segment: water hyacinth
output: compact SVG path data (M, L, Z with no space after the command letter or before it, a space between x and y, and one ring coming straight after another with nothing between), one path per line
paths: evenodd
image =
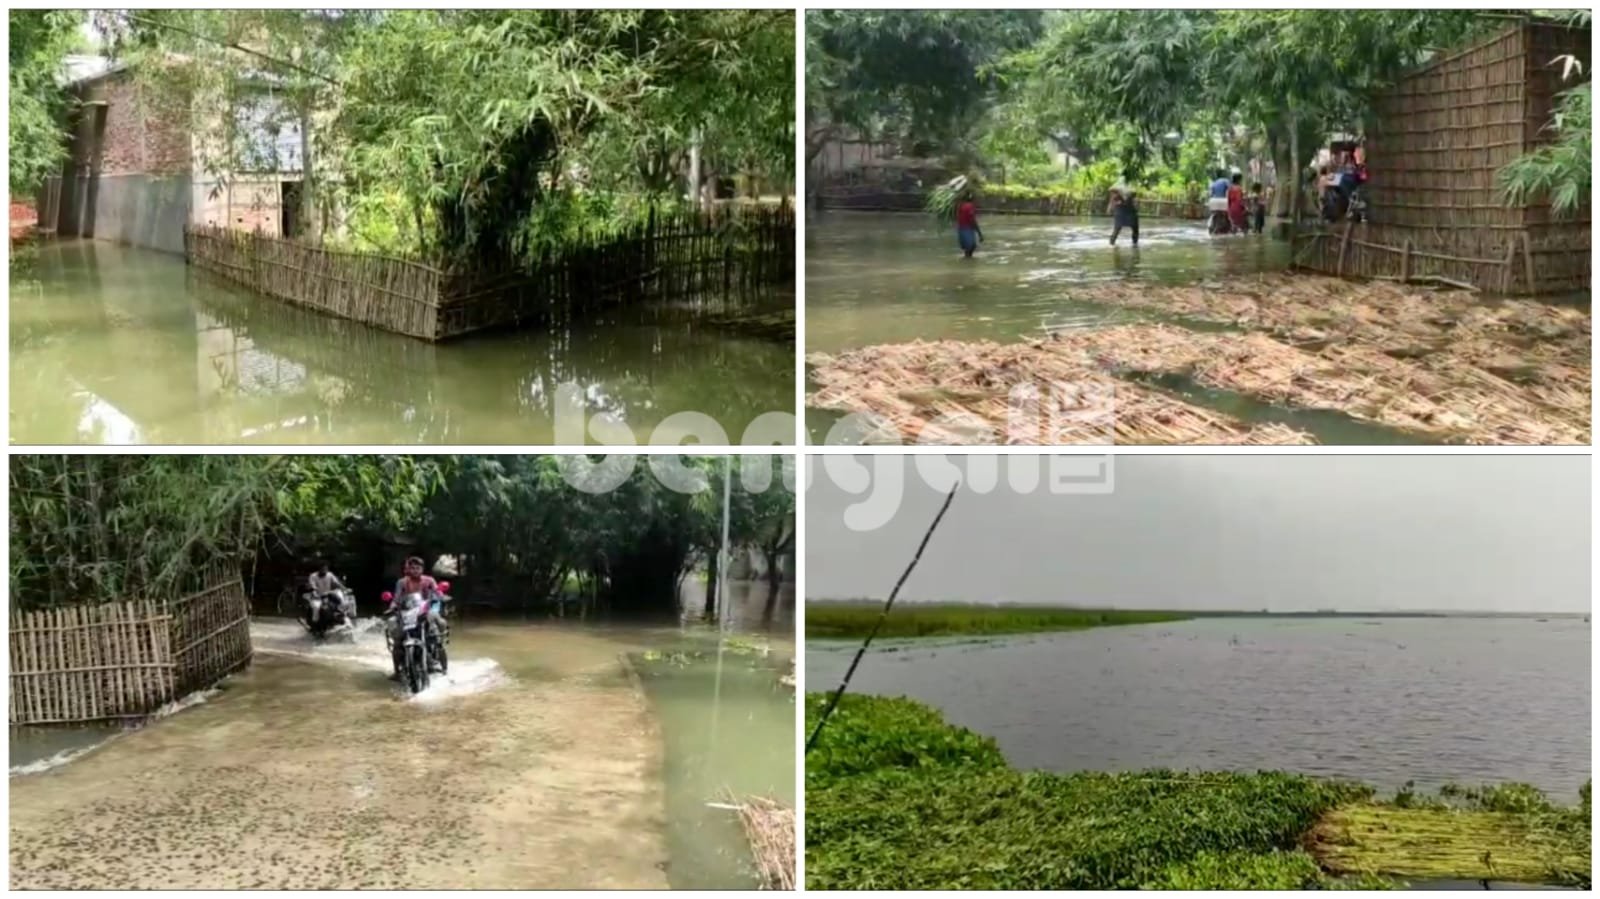
M994 740L944 722L937 712L910 699L846 696L807 758L806 870L809 889L1383 889L1401 885L1400 877L1487 878L1510 876L1523 880L1579 885L1588 883L1588 821L1576 809L1561 809L1522 784L1463 791L1469 806L1416 808L1376 799L1369 787L1283 772L1019 772L1006 766ZM1423 834L1449 865L1417 867L1405 833ZM806 704L809 730L825 698L813 693ZM1486 854L1498 867L1479 863Z

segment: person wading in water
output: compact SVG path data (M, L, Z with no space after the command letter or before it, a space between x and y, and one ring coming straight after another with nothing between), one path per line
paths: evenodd
M971 192L967 191L962 194L961 201L956 211L956 225L959 244L966 258L972 257L978 245L983 239L982 231L978 224L977 211Z
M1139 223L1135 191L1124 183L1112 188L1110 195L1109 210L1113 217L1113 231L1110 238L1110 245L1115 246L1119 235L1124 228L1130 229L1133 247L1137 247L1139 243Z

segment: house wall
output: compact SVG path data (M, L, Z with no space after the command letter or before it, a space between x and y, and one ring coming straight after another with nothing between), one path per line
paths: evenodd
M59 228L63 235L92 237L170 253L183 253L183 228L189 217L191 163L187 98L145 88L128 73L122 72L82 85L77 92L85 104L73 127L70 160L63 172L63 200ZM96 103L103 103L103 125L96 121Z
M246 179L241 175L224 184L214 179L202 176L193 183L192 224L222 226L245 231L258 231L267 236L281 236L282 196L281 183L272 176L267 179Z

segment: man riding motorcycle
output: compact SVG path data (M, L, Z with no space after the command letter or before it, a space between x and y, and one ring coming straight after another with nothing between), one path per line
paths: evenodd
M346 608L342 591L346 589L338 577L331 572L328 561L321 561L317 571L308 577L309 597L319 601L310 603L310 622L314 628L320 617L322 606L331 600L349 617L354 610Z
M439 584L430 576L423 573L423 562L418 556L406 559L403 577L397 582L394 591L394 603L389 612L397 613L408 596L418 594L426 605L426 616L428 624L435 634L443 635L447 630L444 620L433 608L433 600L445 596ZM400 631L401 623L399 614L389 614L388 630L390 638L393 669L390 680L398 680L404 663L403 654L403 636Z

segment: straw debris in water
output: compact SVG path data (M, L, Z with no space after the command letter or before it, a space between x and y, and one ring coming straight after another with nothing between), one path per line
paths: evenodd
M1320 340L1358 341L1393 351L1418 342L1442 344L1473 336L1486 336L1509 342L1535 340L1559 349L1567 361L1588 365L1592 318L1586 310L1524 300L1485 301L1470 294L1382 282L1359 282L1304 274L1272 273L1190 285L1159 285L1134 281L1102 282L1073 291L1071 299L1267 331L1297 342Z
M1312 443L1308 434L1277 424L1252 426L1231 417L1194 406L1160 392L1114 378L1081 353L1038 344L1003 345L990 342L918 341L906 344L873 346L835 356L811 354L812 379L821 386L809 400L814 407L874 415L880 428L868 439L906 439L952 444L1000 442L1033 445L1080 444L1166 444L1293 445ZM1030 405L1019 408L1012 396L1021 387ZM1108 400L1109 408L1094 405Z
M1454 442L1478 444L1584 444L1589 441L1587 384L1578 385L1569 379L1534 390L1493 375L1458 359L1442 355L1422 363L1394 357L1364 345L1335 343L1313 353L1287 345L1262 334L1203 334L1166 326L1131 325L1105 329L1056 334L1050 342L1053 346L1087 355L1106 367L1137 372L1183 374L1206 386L1236 392L1273 403L1343 412L1353 417Z
M748 840L764 888L776 890L793 890L795 883L796 840L795 835L795 810L772 799L753 797L729 798L728 802L735 807Z
M944 341L870 347L834 357L814 353L812 378L819 386L810 403L823 408L875 414L885 436L951 443L989 442L983 437L1000 432L1012 444L1105 443L1107 431L1114 431L1116 444L1275 444L1312 442L1306 434L1281 425L1254 426L1188 404L1160 391L1118 379L1123 374L1185 375L1199 384L1283 406L1327 410L1448 442L1476 444L1587 444L1590 439L1589 367L1544 360L1518 370L1510 350L1483 338L1413 360L1358 342L1332 342L1315 349L1296 347L1260 333L1202 333L1165 325L1127 325L1100 329L1056 332L1045 339L1009 345ZM1067 385L1083 396L1110 396L1109 409L1073 408L1051 392L1052 385ZM1016 387L1035 386L1037 409L1020 409L1012 399ZM1500 360L1498 373L1479 366L1486 358Z

